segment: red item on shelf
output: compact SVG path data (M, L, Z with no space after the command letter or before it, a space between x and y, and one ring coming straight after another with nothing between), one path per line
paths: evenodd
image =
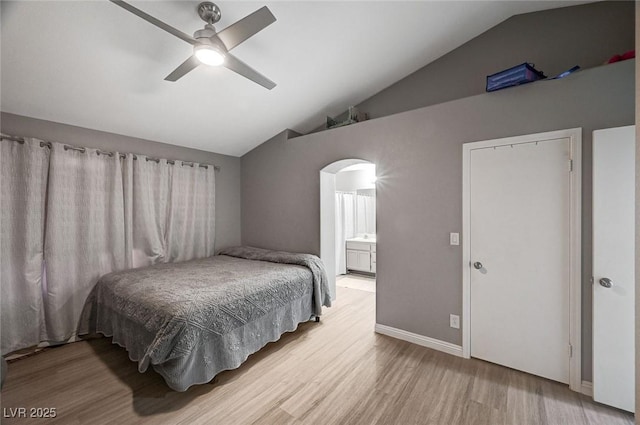
M607 62L607 64L609 64L617 62L635 58L635 50L630 50L621 55L615 54L617 55L612 56Z
M626 60L635 58L635 50L631 50L627 52L626 52L620 56L621 59L619 60Z
M613 63L618 62L621 60L621 56L617 54L613 56L605 63L609 64Z

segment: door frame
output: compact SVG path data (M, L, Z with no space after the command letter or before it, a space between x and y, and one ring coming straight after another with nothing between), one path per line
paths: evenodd
M336 174L346 167L357 164L376 164L368 160L356 158L351 158L334 161L319 170L320 192L320 258L325 267L329 286L330 295L332 300L336 300L336 284L335 237L335 203L336 181Z
M471 324L470 316L471 302L470 290L471 270L471 249L469 241L471 212L470 207L470 166L471 152L476 149L503 146L539 141L566 138L570 138L570 162L566 166L571 167L570 180L570 216L569 295L569 345L568 349L569 367L569 386L572 391L582 392L581 361L582 348L581 339L581 316L582 312L581 279L581 198L582 128L569 129L467 143L463 144L463 186L462 269L463 276L462 349L464 358L470 358L471 344L470 328Z

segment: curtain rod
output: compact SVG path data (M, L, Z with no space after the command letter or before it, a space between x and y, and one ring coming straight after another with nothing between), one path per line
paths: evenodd
M1 134L1 138L13 141L24 144L25 140L23 137L13 136L9 135ZM73 150L78 151L84 153L87 149L83 147L77 147L65 144L63 146L65 150ZM114 152L103 151L96 148L96 153L99 155L106 155L112 157L114 154ZM52 146L51 142L40 141L40 147L46 147L50 149ZM160 162L160 158L146 157L146 161L152 161L158 163ZM194 166L194 162L183 161L183 165ZM216 165L212 165L215 171L221 171L221 167ZM207 169L209 165L205 164L199 164L200 167ZM167 163L173 165L175 164L175 160L167 160ZM120 153L119 155L122 159L127 158L125 154ZM134 160L138 160L136 154L132 154Z

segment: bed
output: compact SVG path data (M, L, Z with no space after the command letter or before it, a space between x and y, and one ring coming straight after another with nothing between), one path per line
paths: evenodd
M131 360L138 362L138 370L143 373L151 365L174 391L184 391L192 385L209 382L218 372L239 367L248 357L270 342L278 340L283 333L295 330L299 323L321 316L323 306L331 306L326 274L319 258L309 254L298 254L247 247L236 247L223 250L213 257L183 262L159 264L144 268L114 272L101 277L88 298L80 320L79 334L101 333L126 349Z

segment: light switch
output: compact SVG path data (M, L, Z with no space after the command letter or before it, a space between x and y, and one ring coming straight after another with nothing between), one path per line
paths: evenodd
M450 245L459 245L459 233L450 233Z

